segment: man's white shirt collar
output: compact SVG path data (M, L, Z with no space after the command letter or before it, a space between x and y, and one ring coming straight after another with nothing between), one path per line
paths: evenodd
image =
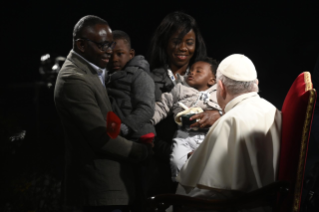
M102 69L103 68L100 68L94 64L90 62L82 56L73 50L71 50L73 54L74 53L75 54L84 60L94 68L94 70L96 70L100 78L103 85L104 85L105 78L106 72L106 68Z

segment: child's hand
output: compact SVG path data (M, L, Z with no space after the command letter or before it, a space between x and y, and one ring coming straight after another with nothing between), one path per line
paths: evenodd
M130 128L129 130L128 126L123 123L122 123L120 127L120 129L121 135L125 137L126 136L130 133Z
M154 137L155 137L154 133L150 133L146 134L140 137L139 141L141 142L139 143L147 144L151 146L152 148L154 147L154 143L153 140L154 142Z
M208 128L212 126L215 122L216 121L220 118L221 115L220 114L217 110L208 110L210 111L205 111L201 113L195 115L190 118L190 120L199 119L199 121L189 126L192 128L194 127L195 129L196 127L203 128Z

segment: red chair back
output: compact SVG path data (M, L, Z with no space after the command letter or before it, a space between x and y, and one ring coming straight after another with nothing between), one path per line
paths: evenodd
M310 131L316 98L316 92L312 84L310 72L302 72L296 79L289 90L288 94L287 94L282 107L282 136L279 164L278 180L282 180L291 182L291 188L281 207L281 211L289 211L298 212L300 208L300 203L304 170L307 151Z

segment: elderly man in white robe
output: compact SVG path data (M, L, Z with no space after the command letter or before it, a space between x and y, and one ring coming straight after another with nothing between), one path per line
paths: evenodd
M276 107L258 95L258 84L257 73L254 65L250 59L243 55L239 54L233 54L224 59L220 64L217 70L217 97L218 103L224 111L224 115L212 125L203 142L188 160L181 170L177 178L179 185L176 193L203 198L214 199L230 198L240 191L247 192L260 188L275 181L277 174L278 162L280 146L281 126L281 112L276 109Z

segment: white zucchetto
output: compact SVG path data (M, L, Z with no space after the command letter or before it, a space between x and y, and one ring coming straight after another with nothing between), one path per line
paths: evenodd
M225 76L233 80L238 81L244 82L251 81L257 79L257 73L254 65L250 59L244 55L240 54L232 54L221 61L218 67L217 72L219 72Z

